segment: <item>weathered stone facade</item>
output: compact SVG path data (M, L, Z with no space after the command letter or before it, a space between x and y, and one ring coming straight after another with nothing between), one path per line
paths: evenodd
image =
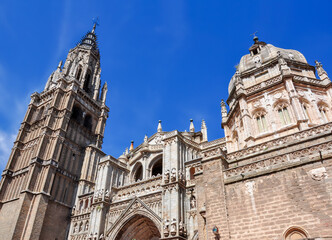
M99 98L100 78L99 56L94 31L87 34L80 44L69 52L65 65L52 74L44 91L34 95L1 181L0 234L8 239L80 239L101 240L212 239L265 240L332 239L332 83L319 62L314 66L309 65L302 54L294 50L281 49L260 41L255 37L249 53L243 57L229 85L228 112L225 101L221 102L222 126L225 130L225 138L208 141L206 124L203 120L200 131L196 131L192 120L188 132L163 131L160 121L156 133L150 137L145 136L142 144L135 148L133 144L118 158L102 153L101 146L108 109L105 105L107 86L104 87ZM91 115L88 126L83 119ZM43 106L49 110L45 113L40 110Z

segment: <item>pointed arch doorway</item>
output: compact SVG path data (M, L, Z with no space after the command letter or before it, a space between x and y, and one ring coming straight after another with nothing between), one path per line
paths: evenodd
M142 215L138 214L132 217L129 221L127 221L118 233L115 239L116 240L159 240L161 236L159 231L157 227L152 220Z

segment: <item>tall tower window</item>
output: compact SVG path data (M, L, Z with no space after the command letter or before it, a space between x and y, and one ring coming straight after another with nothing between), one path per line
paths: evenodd
M79 123L81 123L83 114L82 110L79 107L75 106L74 105L72 112L71 118Z
M79 68L76 75L76 79L79 80L80 80L82 72L82 68L80 66Z
M92 119L91 115L86 115L86 117L85 117L83 125L88 129L91 131L92 129Z
M91 76L90 72L86 72L88 73L86 74L83 88L88 94L90 90L89 88Z

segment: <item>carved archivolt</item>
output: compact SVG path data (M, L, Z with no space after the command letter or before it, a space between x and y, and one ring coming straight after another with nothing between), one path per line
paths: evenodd
M123 211L121 215L114 223L114 224L107 229L106 234L107 239L115 239L115 238L123 226L125 226L127 222L128 222L134 217L138 215L140 215L149 218L156 226L159 229L160 233L162 222L161 218L155 213L143 202L140 199L136 198L135 200L131 202L124 212Z

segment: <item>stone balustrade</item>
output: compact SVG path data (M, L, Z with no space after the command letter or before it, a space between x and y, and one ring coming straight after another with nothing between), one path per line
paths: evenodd
M304 161L311 161L312 159L319 158L320 153L321 154L325 155L325 152L329 153L332 149L332 142L328 140L314 146L306 147L305 142L300 141L303 139L308 139L317 137L321 134L331 133L332 129L332 123L327 123L283 137L276 139L229 154L227 155L230 162L229 169L224 170L225 178L232 178L240 175L243 177L247 174L262 171L271 171L279 169L284 165L289 165L299 164ZM297 150L285 151L282 155L279 151L277 155L272 152L279 149L295 143L300 147ZM263 154L271 152L271 154Z
M113 202L118 201L130 199L136 196L141 196L145 195L159 191L161 191L162 177L161 175L157 175L150 178L146 180L138 181L134 183L115 189L113 190L116 190L116 194L113 197Z

